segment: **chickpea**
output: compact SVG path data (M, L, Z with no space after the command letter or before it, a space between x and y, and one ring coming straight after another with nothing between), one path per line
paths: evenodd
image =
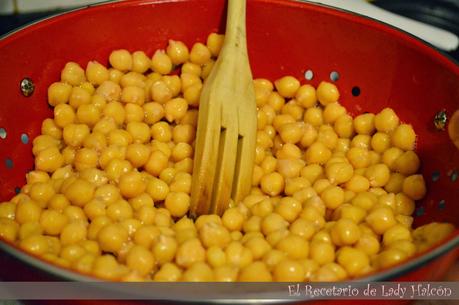
M224 39L224 35L221 35L216 33L212 33L208 36L206 45L210 52L211 52L212 56L217 57L222 47Z
M171 212L172 216L178 217L182 217L183 216L188 212L190 205L190 200L191 200L188 194L181 192L170 192L165 199L165 207Z
M189 52L188 48L183 42L179 41L169 40L169 42L166 50L167 54L171 60L171 62L175 65L186 63L189 58Z
M310 146L306 151L304 156L305 160L309 163L313 163L322 164L326 163L331 156L331 152L323 143L319 142L316 142Z
M178 247L176 257L176 261L177 265L184 267L189 267L193 264L199 262L205 262L206 252L199 239L194 238L184 242Z
M347 114L342 114L344 115L339 116L334 123L334 128L339 137L344 138L351 138L354 132L353 121L352 117L351 116Z
M352 165L346 162L339 162L335 163L327 164L325 171L327 177L330 182L331 183L336 184L340 184L348 182L352 178L354 174L354 169L353 171Z
M128 51L124 49L123 49L112 51L109 57L109 62L112 67L120 71L125 72L131 70L133 65L133 60L132 56Z
M383 163L387 165L391 170L395 170L395 162L403 153L403 151L399 148L395 147L391 147L384 152L382 158Z
M186 100L182 98L175 98L170 100L166 103L164 107L165 115L166 119L170 122L174 121L178 121L184 117L188 109L188 104Z
M386 185L390 178L390 170L387 165L383 163L378 163L380 164L373 165L367 168L365 172L365 175L369 182L371 187L383 187Z
M322 81L319 85L316 92L317 94L317 98L322 105L325 106L331 103L334 103L338 101L340 95L338 90L336 86L334 84L327 82Z
M303 118L304 122L309 124L315 127L320 127L323 123L323 118L322 109L318 107L312 107L307 109L304 113L304 117Z
M341 205L344 201L344 193L343 189L337 186L329 186L320 194L321 198L325 204L327 208L331 209L335 209Z
M374 123L375 115L371 113L368 113L357 116L354 120L354 129L358 134L371 135L374 131L375 130Z
M108 80L109 81L104 81L96 90L96 94L101 96L102 97L108 102L116 102L120 100L122 90L120 86L116 83L112 81Z
M334 244L341 246L347 245L351 245L355 243L359 240L360 236L360 231L356 223L351 220L346 218L342 218L335 223L333 225L330 232Z
M302 264L294 260L290 260L286 259L277 264L276 265L273 272L274 280L284 282L298 282L304 280L305 272L304 268Z
M154 54L151 60L151 66L153 71L163 75L169 74L171 71L173 66L171 58L163 51L165 50L157 50Z
M127 138L132 138L132 141L138 143L145 143L149 141L151 136L149 127L146 123L140 122L129 122L131 123L127 123L126 128L127 132L132 136ZM128 144L130 144L130 140Z
M337 119L346 113L345 107L341 106L338 102L336 103L331 103L326 105L324 109L323 114L324 122L329 124L333 124Z
M305 108L309 108L315 106L316 102L317 102L316 89L312 86L308 84L300 86L296 92L295 98L298 103L303 107Z
M378 234L382 234L394 225L396 224L396 222L392 208L386 206L382 206L374 209L370 212L366 218L367 224Z
M52 84L51 84L49 88L48 89L48 102L51 106L55 106L59 104L64 104L68 102L72 90L72 86L70 84L62 82L56 82Z
M274 88L273 84L268 80L266 79L255 79L253 82L254 86L256 102L257 106L262 106L266 104ZM275 94L279 95L280 99L284 99L277 93Z
M107 252L111 252L115 253L119 251L128 238L128 232L124 227L119 224L108 224L102 227L97 235L97 239L102 250Z
M413 175L409 176L404 179L402 189L405 194L409 197L414 200L421 200L425 195L427 191L426 192L426 187L424 179L422 175Z
M149 69L151 64L150 60L146 54L142 51L135 51L132 55L132 71L135 72L140 73L144 73Z
M126 153L126 159L131 162L132 165L137 168L142 166L146 164L149 158L151 152L151 148L148 146L144 144L138 143L132 143L127 146Z
M282 175L276 172L272 172L263 176L260 182L262 190L267 194L271 196L275 196L281 193L284 188L285 183Z
M375 126L378 131L383 132L390 133L396 129L399 124L399 118L391 108L385 108L379 113L375 116L374 121Z
M202 65L206 63L210 60L212 55L211 52L207 46L199 42L194 44L190 52L190 56L189 58L191 62L196 64L198 65Z
M107 68L98 62L96 61L89 61L86 67L86 77L89 82L95 85L99 85L103 83L104 81L109 80L109 72Z
M149 195L151 196L154 201L160 201L164 200L167 196L169 192L169 187L165 182L161 180L156 178L153 178L148 181L146 190Z
M391 139L393 145L403 150L412 150L415 148L416 142L416 135L411 125L405 124L401 124L394 130Z
M61 72L61 81L62 81L69 84L73 86L77 86L84 82L86 80L85 78L85 74L84 70L80 67L80 65L74 62L68 62L65 66L63 70Z
M156 272L153 279L156 281L165 282L173 282L177 281L181 278L182 274L182 270L177 266L173 263L167 263L163 265L162 265L158 272Z
M347 273L351 276L356 276L360 275L366 271L366 269L370 267L370 260L368 256L364 251L354 248L345 246L338 251L337 260L340 265L343 266Z
M406 151L401 155L397 158L393 164L394 169L398 172L404 175L411 175L415 174L418 170L420 166L420 161L416 153L412 151Z
M281 113L284 114L288 114L292 116L295 120L300 120L303 116L304 110L295 100L291 100L283 106L281 110Z

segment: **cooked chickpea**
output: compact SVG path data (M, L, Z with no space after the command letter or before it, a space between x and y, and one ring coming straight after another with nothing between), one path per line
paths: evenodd
M374 121L375 115L371 113L368 113L357 116L354 120L354 130L359 134L371 135L375 129L374 125Z
M116 50L111 53L109 57L109 61L111 66L116 69L120 71L124 72L128 71L132 69L133 61L132 56L129 51L128 51L124 49L119 49L121 50Z
M199 42L194 44L190 52L190 56L189 57L191 62L200 65L207 63L210 59L212 55L211 52L207 46Z
M175 65L182 64L186 62L188 60L189 56L189 52L188 48L183 42L179 41L169 40L169 42L166 50L167 54L171 60L171 62Z
M378 131L383 132L390 133L394 130L396 129L399 124L399 118L391 108L385 108L379 113L375 116L374 121L375 126Z
M207 46L211 53L214 57L218 56L219 53L222 47L224 39L224 35L219 34L215 33L211 33L207 38Z
M347 273L351 276L356 276L360 275L365 272L367 268L369 268L370 264L370 260L367 254L362 250L346 246L342 248L338 251L337 260L340 265L343 266Z
M351 138L354 132L353 124L353 120L351 116L347 114L344 114L337 118L335 122L334 123L334 128L339 137L346 138Z
M405 124L401 124L394 130L391 136L391 140L393 145L403 150L412 150L415 148L416 142L416 135L411 125Z
M82 69L80 65L74 62L69 62L65 65L64 69L61 72L61 80L73 86L77 86L84 82L86 80L85 77L85 73L83 69Z
M393 164L394 169L398 172L404 175L412 175L419 171L418 170L420 166L420 162L419 158L415 152L411 151L406 151L401 155L397 158Z
M344 192L342 188L337 186L329 186L320 194L321 198L325 204L327 208L331 209L335 209L341 205L344 201Z
M375 187L383 187L386 185L390 178L390 170L387 165L383 163L378 163L380 164L373 165L367 168L365 172L365 176L368 180L370 184L370 186Z
M48 89L48 102L51 106L55 106L59 104L64 104L68 102L72 90L72 86L70 84L63 82L56 82L52 84L51 84L49 88Z
M340 184L348 182L353 176L354 172L352 165L346 162L336 162L338 163L327 164L325 171L327 177L330 182L334 184Z
M317 98L322 105L325 106L331 103L334 103L338 101L340 95L338 90L336 86L334 84L327 82L322 81L317 88Z
M151 62L147 55L142 51L135 51L132 55L132 71L139 73L144 73L150 68Z
M318 127L323 124L323 118L322 109L318 107L312 107L307 109L304 113L304 117L303 118L304 122L309 124L315 127Z
M295 98L298 103L303 107L306 108L314 107L317 101L316 90L312 85L307 84L300 86L296 92Z
M267 194L271 196L275 196L281 193L284 188L285 183L284 179L282 175L276 172L272 172L263 176L260 182L262 190Z
M409 197L414 200L421 200L425 195L427 191L426 192L426 187L425 182L423 176L418 174L419 175L413 175L409 176L404 179L402 189L405 194Z

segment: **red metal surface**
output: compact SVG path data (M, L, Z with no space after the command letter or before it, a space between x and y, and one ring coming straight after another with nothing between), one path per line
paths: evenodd
M417 151L422 161L422 170L428 184L428 196L421 204L425 213L416 218L417 225L433 221L450 221L459 226L459 209L455 208L459 197L459 180L453 182L447 174L459 167L459 155L445 133L434 130L432 120L437 111L444 109L450 114L459 107L459 67L429 47L412 37L374 21L339 11L304 3L281 0L249 0L247 21L249 54L254 76L272 79L289 74L304 80L303 73L310 68L314 73L313 84L329 79L330 72L337 71L340 76L337 84L341 92L341 101L353 115L367 111L376 112L387 106L394 108L404 122L412 123L418 135ZM224 32L224 0L152 1L140 0L116 3L80 10L41 22L0 40L0 61L2 65L0 72L0 128L6 129L7 137L0 140L0 200L7 200L14 195L15 188L24 185L24 174L33 167L31 144L21 144L21 134L26 133L32 140L40 131L41 121L52 114L46 103L46 88L59 78L60 71L67 61L76 61L84 67L89 60L95 59L105 64L111 49L125 48L131 51L143 50L150 56L155 49L166 47L168 39L182 40L189 45L197 41L204 41L211 31ZM452 252L433 263L428 264L405 276L401 279L440 279L440 273L450 265L457 253ZM35 94L27 98L22 96L19 90L20 79L27 76L33 79L36 86ZM358 86L362 93L356 98L350 93L353 86ZM440 171L440 179L434 183L430 178L434 170ZM15 166L8 169L4 161L9 157ZM438 205L440 200L446 201L443 210Z

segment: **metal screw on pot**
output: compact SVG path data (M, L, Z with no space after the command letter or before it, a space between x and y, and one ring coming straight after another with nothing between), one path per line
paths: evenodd
M22 93L25 97L28 97L32 95L35 89L35 86L33 82L30 78L27 77L23 79L22 80L20 83L20 89Z

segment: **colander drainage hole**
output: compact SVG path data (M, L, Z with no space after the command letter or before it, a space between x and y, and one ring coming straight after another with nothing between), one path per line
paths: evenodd
M0 137L1 139L5 139L7 137L7 133L5 129L4 128L0 128Z
M21 142L24 144L28 144L29 142L29 137L26 133L22 133L24 134L21 134Z
M355 97L359 96L361 92L361 90L358 86L354 86L351 91L352 95Z
M13 160L9 158L6 158L5 161L5 165L8 169L12 169L14 166Z
M305 71L305 72L304 76L306 80L312 80L314 76L314 75L313 71L309 69L310 70Z
M330 80L332 80L334 82L338 81L340 77L339 73L335 71L332 71L330 74Z

